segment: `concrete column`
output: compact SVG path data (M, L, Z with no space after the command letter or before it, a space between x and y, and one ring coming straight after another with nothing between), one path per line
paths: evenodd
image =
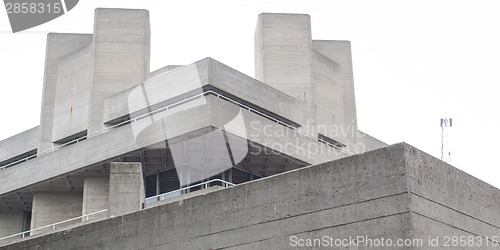
M24 211L0 211L0 238L22 232L24 219ZM20 238L21 236L17 237Z
M109 177L86 177L84 181L83 200L82 211L82 215L86 215L91 213L100 211L108 208L109 184ZM107 213L100 213L92 216L88 216L88 220L106 218ZM83 221L87 220L87 218L82 218L82 222Z
M145 199L145 191L141 163L130 163L114 162L116 163L111 163L110 170L109 190L108 207L108 217L113 217L140 210Z
M31 225L31 229L37 228L54 223L77 217L82 215L82 192L35 192L33 196L32 216ZM77 220L56 226L56 229L79 222L78 220ZM33 232L34 235L53 230L49 228Z

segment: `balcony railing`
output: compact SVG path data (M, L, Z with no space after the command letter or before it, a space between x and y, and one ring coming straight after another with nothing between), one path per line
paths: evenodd
M29 236L34 232L44 229L48 229L55 230L57 226L70 222L78 220L81 221L84 219L84 221L88 221L90 216L94 216L95 215L104 213L108 211L108 209L104 209L106 210L102 210L84 215L69 219L40 227L11 235L0 238L0 241L4 240L18 236L20 236L23 238Z
M271 116L261 112L246 105L223 95L212 90L208 90L200 94L195 95L174 103L139 116L132 119L127 120L93 133L73 140L60 145L56 146L51 149L42 152L19 160L0 167L0 169L4 169L9 167L29 160L46 154L54 151L65 146L79 142L89 138L106 132L110 130L121 126L138 120L157 113L168 110L174 107L198 98L202 98L203 96L211 94L215 96L220 99L222 99L237 105L249 111L254 113L294 130L298 133L323 143L329 146L338 149L342 153L346 155L352 155L352 153L319 137L315 136L301 130L300 129L282 121Z
M225 188L235 186L237 185L220 179L214 179L208 181L185 187L172 191L154 196L150 197L146 199L143 205L143 210L148 205L156 202L165 200L169 198L176 197L182 195L184 192L189 191L194 188L208 188L211 186L221 186ZM108 211L108 209L104 209L99 211L80 216L62 221L40 227L11 235L0 238L0 241L19 236L23 238L29 236L34 232L39 231L45 229L55 230L58 226L69 222L76 221L83 221L88 221L89 217L104 213Z
M214 179L208 181L193 185L182 188L172 191L157 195L156 196L148 197L145 201L143 205L143 208L145 208L150 204L160 201L179 196L185 192L198 187L207 188L215 185L210 185L213 184L221 184L216 186L229 187L231 187L237 185L220 179Z

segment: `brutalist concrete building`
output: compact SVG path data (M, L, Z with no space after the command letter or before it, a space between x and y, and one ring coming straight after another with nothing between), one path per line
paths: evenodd
M258 17L255 35L255 79L211 58L206 58L188 65L169 65L155 71L150 70L150 27L148 10L96 9L93 34L48 34L40 125L0 142L0 249L67 249L78 248L111 249L285 249L296 247L318 248L322 247L420 249L431 248L436 241L439 246L497 248L500 235L500 190L404 143L389 146L357 129L356 111L350 41L311 40L310 16L301 14L262 14ZM456 245L453 236L464 236L468 245Z

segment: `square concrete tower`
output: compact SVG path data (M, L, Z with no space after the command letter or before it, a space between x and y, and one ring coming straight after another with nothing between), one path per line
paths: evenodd
M257 79L301 101L303 105L303 120L299 122L305 130L320 137L342 146L351 146L357 143L357 127L352 66L351 50L349 41L313 41L311 33L311 21L309 15L301 14L284 14L264 13L259 15L255 36L255 70Z
M94 34L48 34L42 104L39 153L50 149L55 145L62 144L83 136L87 134L91 134L104 128L103 119L103 110L104 98L120 92L139 84L149 77L150 65L150 31L149 14L148 10L122 9L104 9L100 8L95 10Z
M141 83L149 77L150 67L150 30L149 11L145 10L127 9L104 9L100 8L95 11L93 46L93 52L94 50L91 96L91 107L89 111L89 117L88 134L103 129L103 103L104 98L112 95L137 85Z

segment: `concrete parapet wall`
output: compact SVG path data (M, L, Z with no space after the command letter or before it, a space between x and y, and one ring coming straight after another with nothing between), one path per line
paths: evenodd
M269 85L252 78L224 64L212 59L208 59L209 67L209 81L210 85L242 100L245 104L254 105L267 110L265 111L261 111L275 117L279 119L276 115L278 115L295 123L300 124L303 117L302 103L300 101L275 87Z
M38 145L38 142L40 134L40 127L38 126L33 128L11 137L4 140L0 141L0 162L1 162L37 149Z
M428 235L443 240L447 237L456 236L475 237L475 249L486 249L486 236L490 247L493 243L492 238L500 243L500 191L496 188L454 167L415 148L407 146L405 151L409 189L412 201L411 206L415 237L422 238ZM481 241L483 245L479 247L477 236L484 237ZM497 250L500 244L493 248Z
M361 154L261 179L225 189L154 207L130 214L86 225L66 231L23 241L5 248L6 249L42 247L41 249L89 246L90 241L97 248L160 249L289 249L293 239L313 239L327 236L342 239L361 235L374 239L383 237L388 240L424 238L424 245L415 247L379 248L372 249L432 249L426 246L428 237L451 235L472 235L489 236L499 234L500 206L494 198L500 196L500 191L406 144L398 144Z
M93 247L100 248L155 249L213 249L220 248L247 249L251 248L264 249L289 249L289 235L304 237L326 234L333 236L351 235L361 230L369 236L409 237L408 229L411 224L406 180L402 147L371 151L365 155L346 158L336 161L262 179L237 186L144 210L135 213L90 224L68 231L40 237L19 243L15 246L30 248L37 245L43 248L62 248L86 246L91 242ZM50 236L50 241L43 240Z
M90 241L97 248L158 249L217 249L221 248L236 249L289 249L294 239L320 239L324 236L342 239L362 235L370 238L401 239L423 238L426 245L428 237L451 235L478 235L483 236L499 234L500 206L494 198L500 196L500 191L406 144L398 144L384 148L322 164L293 171L194 197L83 226L67 231L23 241L5 248L25 247L60 248L86 246ZM430 249L425 245L413 247L381 248L373 249Z
M146 103L155 109L168 105L203 92L203 89L211 89L239 100L254 107L259 107L266 110L265 112L274 116L278 115L296 123L300 123L303 114L302 107L302 103L294 98L270 86L249 77L211 58L206 58L195 63L158 74L144 82L141 86L145 91L145 96L142 98L131 98L132 88L111 96L104 99L104 121L105 123L125 117L130 114L147 108ZM146 102L143 98L148 98Z

